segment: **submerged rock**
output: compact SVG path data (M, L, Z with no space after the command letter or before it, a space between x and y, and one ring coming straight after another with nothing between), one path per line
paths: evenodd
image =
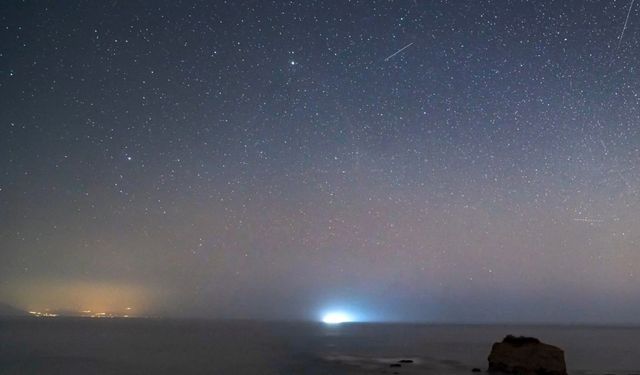
M490 354L488 358L489 366L489 371L494 371L503 372L521 375L567 375L563 350L555 346L542 343L537 338L527 337L516 337L508 334L501 343L494 343Z
M481 369L479 368L474 368L470 371L476 373L482 372L481 371Z

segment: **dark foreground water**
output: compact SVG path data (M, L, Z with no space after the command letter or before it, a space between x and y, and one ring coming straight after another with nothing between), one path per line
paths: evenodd
M344 374L469 374L472 367L486 368L486 359L492 343L507 334L532 335L564 348L570 374L640 374L640 328L516 326L462 326L395 324L350 324L335 326L307 323L187 321L125 319L34 319L0 320L0 374L228 374L311 374L315 375ZM389 368L390 364L404 358L413 360L414 364L405 364L400 368Z

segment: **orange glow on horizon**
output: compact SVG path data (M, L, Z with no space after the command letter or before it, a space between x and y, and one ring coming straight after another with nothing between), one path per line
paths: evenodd
M15 305L34 312L58 312L67 312L74 315L95 317L104 316L133 316L144 313L149 310L153 302L157 298L157 294L144 287L126 284L95 283L89 282L44 282L22 285L14 290L8 297Z

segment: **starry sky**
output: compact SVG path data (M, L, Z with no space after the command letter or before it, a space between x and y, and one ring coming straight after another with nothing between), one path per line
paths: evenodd
M452 322L551 322L640 323L640 4L629 0L585 1L297 1L2 1L0 9L0 300L25 309L133 309L136 314L179 317L313 319L328 309L346 310L361 320Z

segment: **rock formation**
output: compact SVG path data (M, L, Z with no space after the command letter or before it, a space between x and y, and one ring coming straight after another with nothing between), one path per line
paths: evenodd
M493 371L509 373L521 375L567 375L564 357L564 351L557 347L540 342L540 340L530 337L516 337L509 335L504 338L502 342L493 344L491 352L488 358L489 366L489 371Z

